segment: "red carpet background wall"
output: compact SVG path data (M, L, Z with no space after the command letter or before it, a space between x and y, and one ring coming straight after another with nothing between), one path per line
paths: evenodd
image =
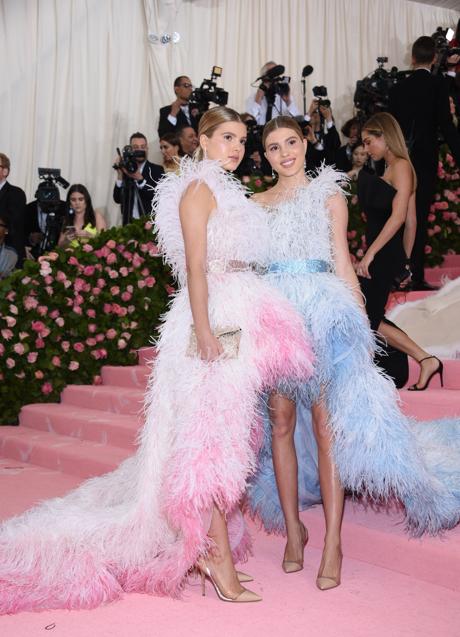
M137 359L136 350L150 342L172 291L170 273L157 253L150 222L138 221L122 228L113 228L73 250L58 250L39 263L27 261L23 270L18 271L0 283L0 403L2 411L2 424L15 423L21 406L28 403L56 401L66 384L98 382L102 364L133 364Z

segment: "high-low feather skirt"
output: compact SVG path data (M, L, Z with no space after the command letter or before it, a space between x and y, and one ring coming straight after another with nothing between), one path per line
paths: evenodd
M435 534L456 525L460 519L460 418L426 422L418 422L405 416L399 408L397 392L393 384L373 362L374 340L366 320L344 282L331 273L315 273L306 275L270 274L267 278L287 296L303 316L311 337L316 360L314 376L298 393L295 440L299 464L299 498L301 510L321 501L317 464L317 449L311 426L310 405L322 396L329 414L329 425L333 438L333 456L342 483L346 489L378 501L395 498L404 504L408 530L414 535ZM251 482L249 493L249 506L253 515L260 518L267 531L284 533L284 523L276 487L271 452L271 428L267 412L265 412L264 441L259 454L259 470Z
M119 597L126 591L178 595L192 566L209 547L208 531L214 503L227 515L235 560L242 558L249 548L249 539L236 512L250 475L254 472L262 434L262 419L259 413L259 393L282 380L296 383L311 376L312 354L305 336L303 323L287 302L252 271L208 275L210 321L213 327L241 327L242 333L239 358L207 363L186 355L192 321L187 290L181 289L174 299L161 332L156 361L145 400L145 425L140 436L138 452L113 472L87 481L65 497L46 501L23 514L4 523L0 530L0 613L50 608L90 608Z

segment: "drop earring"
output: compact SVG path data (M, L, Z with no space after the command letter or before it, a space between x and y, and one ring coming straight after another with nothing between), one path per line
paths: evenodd
M272 180L275 180L277 176L273 168L272 169Z

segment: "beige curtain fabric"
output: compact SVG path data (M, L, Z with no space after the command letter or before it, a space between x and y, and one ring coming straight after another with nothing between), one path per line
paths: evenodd
M284 64L291 79L292 91L298 106L302 108L300 77L302 68L309 63L315 68L307 82L308 96L315 84L327 85L338 125L352 114L352 98L355 82L376 67L375 57L387 54L390 66L408 68L410 43L420 35L431 34L438 25L455 26L460 13L404 0L0 0L0 37L2 44L0 59L0 152L5 152L12 160L11 182L24 188L30 201L36 189L38 166L59 167L68 181L84 183L90 190L95 206L106 208L109 223L119 223L119 208L113 204L111 196L115 175L111 167L117 146L123 146L132 132L139 129L149 137L151 160L159 160L156 131L159 108L173 100L172 81L178 74L186 73L197 86L215 64L224 67L223 77L218 84L230 92L229 105L242 110L261 66L269 59ZM174 31L180 33L180 43L153 43L154 37Z

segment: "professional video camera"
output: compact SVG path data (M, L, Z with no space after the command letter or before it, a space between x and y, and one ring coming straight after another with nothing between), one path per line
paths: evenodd
M390 71L383 68L388 61L388 57L377 57L378 68L365 78L357 81L353 100L358 111L357 116L360 120L365 121L372 115L378 112L384 111L388 109L389 92L392 86L408 75L412 71L398 71L397 67L392 67Z
M112 167L117 170L124 168L128 173L132 174L137 172L139 165L137 159L146 160L146 154L145 150L134 150L131 145L124 145L122 153L118 147L117 152L120 158L119 162Z
M189 106L191 110L194 108L198 109L199 113L201 114L208 110L210 102L224 107L228 101L228 92L217 86L215 79L222 76L222 67L214 66L213 65L210 79L204 79L199 88L194 89L190 97Z
M68 188L70 184L61 175L60 169L44 168L38 167L38 174L40 181L35 194L39 206L41 211L46 214L46 226L42 241L40 243L38 254L48 251L54 247L58 241L63 219L62 208L62 203L60 199L60 193L57 184L64 188Z
M260 86L258 87L264 91L268 104L273 104L277 93L281 96L287 95L289 93L290 89L289 83L291 78L288 76L284 76L285 67L282 65L276 65L267 71L264 75L259 77L256 81L262 80Z
M312 90L314 97L317 101L318 106L321 106L329 108L331 103L327 96L327 88L322 85L320 86L315 86Z
M447 69L447 58L453 55L460 55L460 48L456 48L450 47L450 42L454 36L454 31L450 28L443 29L443 27L438 27L431 37L435 40L436 60L432 70L433 74L446 71Z

